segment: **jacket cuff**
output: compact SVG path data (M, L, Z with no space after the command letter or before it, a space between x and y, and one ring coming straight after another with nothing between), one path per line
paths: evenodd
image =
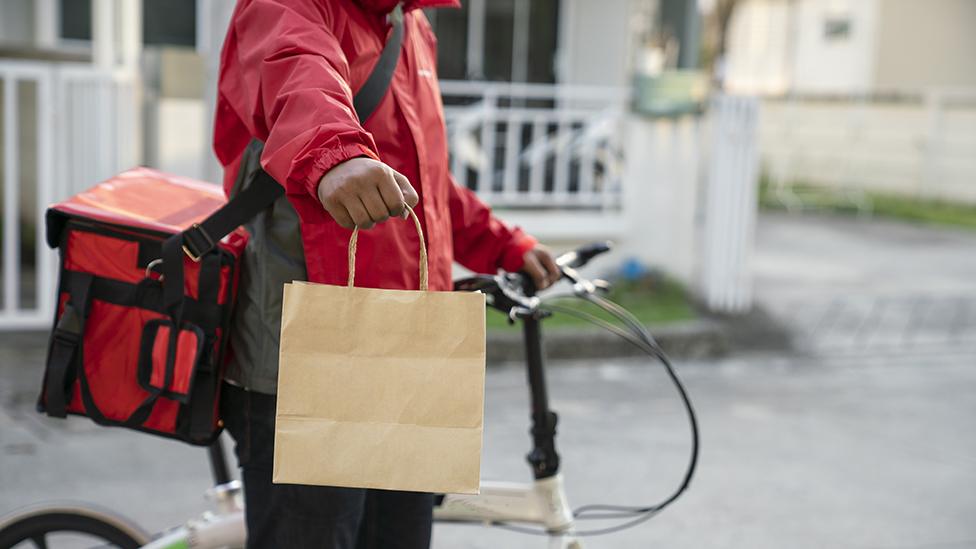
M522 269L524 265L524 255L529 251L535 248L539 242L536 239L516 228L516 233L504 254L500 265L502 269L508 272L516 272Z
M348 160L359 157L367 157L379 161L378 155L371 147L359 142L347 142L334 147L320 149L309 171L303 178L304 186L313 197L318 197L318 188L321 178L334 167Z

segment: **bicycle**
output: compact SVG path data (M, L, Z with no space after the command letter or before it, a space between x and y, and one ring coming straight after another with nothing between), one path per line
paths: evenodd
M455 281L455 290L485 292L487 305L506 314L511 323L521 322L525 345L527 375L530 392L532 449L527 456L534 478L532 483L482 481L480 495L442 494L435 499L434 521L484 524L548 538L548 549L583 549L582 537L613 532L647 521L676 500L688 487L696 469L698 453L698 424L689 398L670 362L644 326L627 311L600 295L610 290L607 281L584 279L576 270L610 249L609 243L593 243L557 257L562 279L571 282L574 295L595 305L623 324L623 328L583 311L541 301L528 277L513 273L475 276ZM572 510L566 495L555 442L558 417L549 407L541 329L542 321L554 312L576 316L607 329L661 361L683 401L691 431L691 454L681 485L664 501L650 506L589 505ZM0 549L31 541L38 549L48 549L47 535L57 532L84 534L121 549L168 549L242 547L246 539L241 482L231 479L222 445L219 440L208 449L214 487L206 492L215 509L153 538L134 523L107 510L85 504L59 503L27 507L0 519ZM622 524L597 530L580 530L577 523L584 519L631 519Z

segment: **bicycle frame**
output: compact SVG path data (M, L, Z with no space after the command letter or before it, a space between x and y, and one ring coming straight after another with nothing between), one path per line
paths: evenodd
M559 456L556 450L555 439L558 416L549 407L541 329L544 313L534 310L517 315L522 322L526 354L527 377L530 391L532 448L527 457L535 479L532 483L482 481L480 494L474 495L449 494L437 497L434 510L435 522L487 524L508 522L541 525L549 534L548 549L582 549L582 543L573 533L575 525L573 515L565 493L563 478L559 471ZM207 493L216 503L216 512L206 514L158 538L143 549L176 549L244 546L245 538L244 516L239 483L230 479L222 446L218 443L210 448L210 462L216 486ZM526 296L534 296L533 288L526 288Z
M531 484L483 481L479 495L445 495L434 508L435 520L442 521L493 523L502 522L515 522L543 525L550 534L550 548L582 549L582 542L573 536L574 520L564 489L563 478L559 471L559 457L556 449L555 438L558 415L549 408L540 323L545 316L537 310L521 316L526 353L527 374L530 392L533 447L527 457L536 481ZM530 297L535 293L527 287L526 295Z

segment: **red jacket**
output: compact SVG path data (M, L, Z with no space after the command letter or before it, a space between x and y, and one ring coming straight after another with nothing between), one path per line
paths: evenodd
M347 275L346 248L350 233L333 220L317 200L317 185L323 174L339 163L361 155L379 159L406 176L421 196L417 209L428 245L431 290L450 290L453 259L474 271L492 273L499 268L516 271L522 267L522 255L536 244L531 237L500 222L472 192L457 185L450 174L444 119L436 71L436 40L420 7L456 4L456 0L415 0L405 4L403 47L390 89L371 117L361 127L352 106L352 95L364 82L378 58L389 30L385 14L396 4L395 0L239 0L222 51L213 148L225 169L224 188L229 192L241 154L253 136L266 142L261 162L265 170L286 188L286 195L300 216L309 281L344 285ZM412 222L393 219L361 233L358 240L357 286L403 289L417 289L418 238Z

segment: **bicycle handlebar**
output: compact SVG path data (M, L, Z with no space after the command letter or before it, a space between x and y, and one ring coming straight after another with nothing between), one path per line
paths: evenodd
M488 305L506 314L511 318L518 314L534 314L538 309L540 302L535 296L536 291L531 278L521 273L502 273L495 275L477 275L455 281L454 286L455 291L480 291L489 296ZM597 280L591 281L582 279L575 269L584 266L595 257L610 250L612 246L611 242L603 241L587 244L558 256L555 260L561 271L561 279L565 278L573 282L576 291L587 293L606 289L609 285L605 281Z

